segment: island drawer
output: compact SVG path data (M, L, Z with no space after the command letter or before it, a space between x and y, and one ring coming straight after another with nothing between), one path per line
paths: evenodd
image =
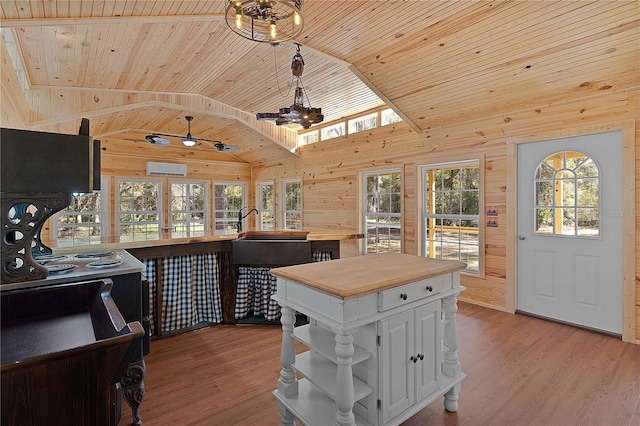
M438 293L441 291L452 288L452 278L451 274L445 274L404 285L385 290L378 293L378 311L382 312L400 306L402 306L420 299L425 298Z

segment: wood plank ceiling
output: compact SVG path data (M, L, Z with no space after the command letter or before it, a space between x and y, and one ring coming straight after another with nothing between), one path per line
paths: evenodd
M567 99L640 86L638 1L340 1L310 0L304 1L305 28L297 40L306 64L302 80L312 107L322 107L326 123L386 104L395 109L418 133L434 128L493 115L508 120L508 114ZM291 42L276 47L243 39L228 29L223 18L226 1L159 1L145 0L91 1L0 1L1 27L12 29L29 84L26 97L32 111L31 127L39 130L75 133L81 116L91 118L91 134L103 140L118 139L132 143L150 132L186 134L185 115L193 115L192 134L242 147L232 155L219 154L222 160L264 164L292 157L298 128L283 128L254 119L257 112L274 112L293 103L290 63L296 48Z

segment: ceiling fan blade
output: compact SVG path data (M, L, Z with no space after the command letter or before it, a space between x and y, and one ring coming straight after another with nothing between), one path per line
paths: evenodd
M153 145L164 146L170 145L170 141L167 139L163 137L158 134L153 134L145 136L145 139Z

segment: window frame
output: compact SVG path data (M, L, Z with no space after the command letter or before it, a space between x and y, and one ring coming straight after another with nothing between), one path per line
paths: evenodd
M56 247L71 247L87 245L95 245L105 243L109 227L109 215L107 199L109 195L108 178L102 177L100 183L100 189L91 193L99 193L100 196L99 211L95 212L89 212L89 214L95 214L99 217L100 237L99 241L92 243L91 238L87 244L75 244L76 239L74 230L74 237L71 238L71 244L60 244L59 233L59 228L79 228L87 223L69 223L63 224L58 221L61 216L71 216L72 212L66 213L67 209L57 212L52 219L52 240ZM87 193L78 195L87 195ZM76 215L81 212L75 212ZM67 241L66 239L61 241Z
M170 180L169 183L168 195L169 203L168 215L170 238L185 238L198 237L207 235L208 228L208 211L207 213L209 185L207 181ZM186 197L191 200L191 187L194 185L201 185L203 188L203 210L190 210L190 203L187 204L187 209L177 211L173 209L173 200L174 196L172 187L174 184L187 186L187 192ZM175 235L176 229L175 223L185 223L185 235ZM185 221L174 221L174 213L179 212L185 213L186 217ZM202 223L202 234L196 233L192 233L192 225ZM197 221L192 219L192 213L202 213L202 221Z
M533 235L544 237L554 237L600 239L602 238L601 220L602 216L602 207L601 203L602 187L600 167L593 157L582 151L566 149L547 155L544 159L540 160L532 178L534 187L533 192L534 197L533 206ZM595 181L597 185L597 205L579 205L580 181ZM594 236L587 233L580 233L579 216L578 212L582 210L593 210L597 212L597 232ZM545 210L551 210L552 228L550 232L541 231L539 213ZM540 186L544 183L549 184L553 194L551 203L547 205L539 203ZM561 222L565 209L573 212L574 225L573 233L567 233L563 222L558 226L557 221ZM563 197L564 187L567 182L573 184L573 204L564 204L564 200L558 200ZM571 169L567 167L568 153L580 154L586 159ZM579 176L574 172L590 162L594 165L596 175ZM554 174L551 178L539 177L539 172L544 165ZM558 168L548 163L556 160L551 157L561 155L562 166ZM570 172L572 177L558 177L563 172Z
M293 179L287 179L282 181L282 220L283 218L282 229L285 230L303 230L303 193L302 178L295 178ZM288 209L287 184L297 183L299 186L299 209ZM288 227L288 215L298 213L300 218L300 228L292 228Z
M240 208L244 208L246 205L247 190L246 192L247 185L243 182L213 182L213 194L211 198L211 203L213 214L213 235L227 235L236 233L237 231L236 225L238 220L237 216L238 212L237 210L231 210L227 209L221 211L229 213L234 213L222 218L217 218L216 215L220 210L216 208L216 198L216 186L240 186L242 189L241 204ZM227 225L230 223L234 223L234 227L225 226L225 229L217 229L218 222Z
M359 198L360 206L360 223L361 231L364 235L362 242L362 246L361 250L363 254L370 254L367 249L367 216L388 217L398 217L400 225L400 248L399 253L403 253L404 247L404 203L402 197L404 190L404 174L402 168L395 168L391 169L385 169L365 171L360 173L360 178L361 184L359 185L361 193ZM379 213L377 214L367 211L367 199L368 195L367 188L367 180L369 176L392 175L390 174L399 174L400 180L400 213ZM382 253L379 250L374 253Z
M256 198L256 202L257 208L259 212L258 227L259 230L272 231L276 229L276 204L275 183L272 181L268 181L264 182L258 182L257 185ZM263 198L263 194L262 189L267 186L271 186L271 191L272 195L271 200L272 207L270 210L264 209ZM264 226L266 221L264 220L264 216L267 212L271 214L271 221L272 227L270 228Z
M477 220L478 226L478 270L465 269L461 272L476 277L484 278L485 272L484 240L485 224L483 210L484 212L484 158L478 158L446 162L441 162L419 166L419 191L420 196L419 207L419 215L420 242L419 251L421 256L428 257L427 249L428 245L425 231L427 219L432 217L438 219L451 219L453 215L455 220ZM429 189L425 187L426 179L426 173L430 170L437 170L468 167L473 166L478 167L478 212L477 217L473 215L431 214L426 212L427 192Z
M164 215L162 199L163 201L163 183L162 179L152 179L120 177L116 181L116 202L117 204L116 215L117 235L120 242L150 241L154 241L163 239L163 231ZM123 222L120 220L123 213L121 209L122 204L120 187L123 182L137 182L152 183L157 185L157 211L143 211L142 214L147 214L150 212L157 213L158 217L157 223L158 233L158 239L136 239L135 237L136 233L133 234L132 239L123 239L122 234Z

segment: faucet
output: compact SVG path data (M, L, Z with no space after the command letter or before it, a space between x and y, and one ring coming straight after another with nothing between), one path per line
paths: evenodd
M250 210L244 215L242 215L242 211L248 207L242 207L238 212L237 231L239 234L242 230L242 220L248 216L253 212L254 212L258 215L259 215L259 211L255 208L254 208Z

